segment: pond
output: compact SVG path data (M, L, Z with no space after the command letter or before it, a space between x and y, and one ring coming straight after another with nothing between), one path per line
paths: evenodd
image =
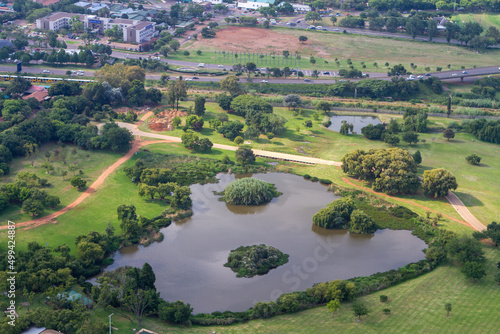
M326 230L312 226L312 215L336 198L325 186L305 180L299 176L281 173L254 174L253 176L276 185L277 190L284 194L266 205L255 207L232 206L218 200L212 191L222 191L227 184L235 179L234 175L218 174L219 184L191 185L194 215L162 230L165 237L163 241L146 247L140 246L127 247L114 254L115 263L105 269L108 271L127 265L141 268L146 261L152 266L156 275L156 286L163 299L170 301L182 300L191 304L195 313L231 310L243 311L253 306L254 302L274 300L282 293L308 289L315 283L366 275L398 268L406 264L424 259L423 250L427 245L408 231L381 230L370 236L351 235L345 231ZM266 275L239 279L231 269L223 266L230 251L239 247L262 243L275 247L289 255L289 262L271 271Z
M377 116L356 116L342 115L340 116L333 116L329 119L332 123L328 129L334 131L339 132L343 121L346 121L348 123L353 124L354 128L353 127L353 132L357 134L361 134L361 129L366 126L370 124L376 125L382 123Z

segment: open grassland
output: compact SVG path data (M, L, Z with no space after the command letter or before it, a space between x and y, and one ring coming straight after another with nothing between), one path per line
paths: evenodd
M143 327L157 332L182 333L306 333L440 333L497 333L500 325L500 302L500 289L492 278L498 270L495 265L500 259L500 251L486 246L487 264L487 276L476 284L465 278L457 267L449 265L439 267L430 273L387 289L360 298L372 311L359 322L353 314L350 303L342 304L342 308L332 317L325 306L289 315L279 316L265 320L254 320L247 323L230 326L185 327L170 325L158 320L147 318L143 323ZM131 331L135 326L118 310L114 310L113 325L123 332ZM452 303L452 310L448 318L444 307L446 303ZM101 319L106 320L110 312L101 311L97 313ZM389 299L385 304L379 301L379 295L387 295ZM385 315L382 310L386 308L391 310L390 315Z
M61 204L54 209L46 209L41 216L49 214L66 206L75 200L82 193L70 185L70 179L81 170L83 173L82 178L86 180L88 185L95 181L104 170L122 155L118 153L98 151L87 151L79 149L76 146L70 145L63 146L58 144L50 143L42 146L33 167L31 165L31 161L25 158L15 158L10 166L11 170L10 174L5 176L0 177L0 185L15 181L18 173L23 172L35 173L38 177L48 179L50 186L42 189L47 191L51 195L60 197ZM0 225L6 225L8 219L17 223L34 219L30 215L22 212L21 206L15 206L3 211L0 215ZM54 169L50 174L41 165L48 160L45 156L45 152L50 152L52 157L48 158ZM69 165L74 165L78 167L74 173L67 170ZM67 156L65 164L60 156L66 151ZM61 152L58 157L54 156L54 148ZM61 175L64 170L68 174L64 177Z
M213 39L201 39L184 44L182 50L169 56L171 59L230 65L252 61L256 63L258 67L296 67L295 63L290 60L288 62L278 61L278 55L274 60L270 56L262 59L257 56L249 59L241 53L266 54L274 53L281 55L283 50L288 50L292 56L297 52L301 55L300 69L337 70L341 68L348 68L347 59L351 59L355 68L366 71L387 73L386 61L392 66L400 63L409 69L412 62L417 65L416 73L426 72L424 67L430 67L433 72L436 67L446 68L449 63L454 71L464 66L470 68L476 66L485 66L498 65L500 50L488 50L478 54L465 48L452 45L430 43L409 40L368 36L331 32L274 27L267 29L230 26L217 30L217 36ZM238 58L216 54L215 51L235 52L239 54ZM308 37L307 43L300 43L297 38L302 35ZM191 55L187 57L182 55L183 50L191 51ZM311 56L315 57L317 63L311 64L309 60ZM203 51L200 57L194 53L198 50ZM335 57L340 61L340 66L335 63ZM363 61L366 68L362 69Z
M500 30L500 15L496 14L476 13L478 14L470 13L466 14L460 14L452 17L452 20L462 26L468 22L476 22L480 24L486 30L491 26L495 27Z

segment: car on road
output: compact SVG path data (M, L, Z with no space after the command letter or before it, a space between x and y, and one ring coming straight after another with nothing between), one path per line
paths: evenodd
M311 82L311 80L307 78L303 80L306 82Z
M333 31L340 31L340 29L336 28L334 28Z
M452 76L457 76L457 73L452 73Z
M425 76L431 76L431 74L430 73L426 73Z
M323 27L321 26L316 26L316 29L319 30L323 29Z
M48 70L43 70L43 73L50 73L50 71Z
M225 66L223 65L218 65L219 68L223 68Z
M262 80L261 83L268 83L268 81L266 80Z
M105 43L110 44L111 42L109 40Z
M302 21L298 20L297 21L296 23L300 23Z
M185 81L192 81L192 79L190 78L186 78Z
M419 79L423 79L423 77L424 76L420 75L416 77Z
M461 73L466 74L467 74L467 71L464 71Z
M330 72L328 71L323 72L324 75L330 75Z
M192 79L199 79L199 77L195 76L193 76Z

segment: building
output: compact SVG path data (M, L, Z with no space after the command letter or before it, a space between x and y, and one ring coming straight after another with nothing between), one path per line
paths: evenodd
M295 12L307 12L311 11L311 7L309 5L299 4L292 4L292 8L293 7Z
M274 0L257 0L256 1L238 2L237 7L237 8L244 9L249 9L256 10L263 7L268 7L271 5L269 4L274 4Z
M123 40L126 42L132 42L140 44L148 41L155 36L155 27L156 23L142 21L138 23L127 27L123 29Z
M87 9L91 7L92 5L92 3L84 2L85 1L81 1L74 3L74 5L82 8Z
M66 26L71 26L70 22L71 18L75 16L79 17L80 21L85 23L86 17L85 15L72 13L58 12L36 20L36 26L38 29L47 30L57 31Z
M221 0L194 0L191 2L197 3L201 3L208 2L212 4L213 5L217 4L221 4L224 2Z
M437 29L441 31L447 30L445 24L452 21L449 21L446 17L442 16L440 17L433 17L432 19L437 22Z

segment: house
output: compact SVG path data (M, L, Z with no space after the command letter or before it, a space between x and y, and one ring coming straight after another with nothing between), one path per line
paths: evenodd
M40 103L41 103L50 99L50 95L49 97L48 92L46 89L41 91L36 91L30 94L26 95L21 98L24 100L26 100L30 98L34 98Z
M292 4L292 8L293 7L295 12L307 12L311 11L311 7L309 5L299 4Z
M437 29L442 31L445 30L446 30L446 23L451 22L446 17L442 16L440 17L433 17L432 19L437 22Z
M48 329L44 328L46 327L41 328L31 327L27 330L22 332L21 334L61 334L63 333L54 330Z
M92 5L92 3L84 2L85 1L80 1L73 4L75 5L82 8L87 9L91 7Z

